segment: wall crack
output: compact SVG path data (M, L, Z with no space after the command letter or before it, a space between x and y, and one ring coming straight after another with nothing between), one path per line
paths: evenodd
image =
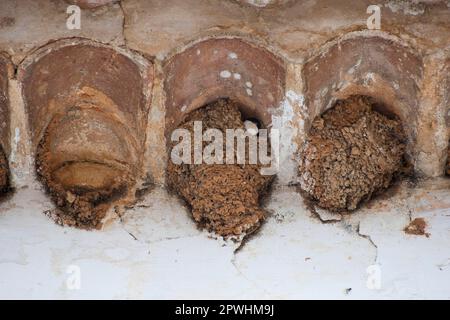
M375 264L377 264L378 260L378 247L370 235L362 234L360 230L360 228L361 222L359 222L357 226L356 233L357 231L358 236L359 236L365 239L374 247L375 251L375 256L373 262Z

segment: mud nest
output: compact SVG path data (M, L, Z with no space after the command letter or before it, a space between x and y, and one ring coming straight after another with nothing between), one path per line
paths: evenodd
M246 150L246 164L182 164L178 165L169 160L167 175L168 184L169 188L181 196L190 206L194 220L203 228L223 236L231 236L249 233L257 229L265 217L265 211L259 207L261 196L265 194L272 180L272 176L264 176L260 174L260 164L248 164L248 140ZM221 99L198 110L191 112L178 128L188 129L193 137L194 121L202 121L202 127L203 133L208 129L217 129L221 131L225 140L225 129L244 129L244 125L238 104L227 99ZM224 158L226 153L224 145ZM172 143L171 148L177 143ZM203 146L207 145L204 141Z
M408 173L409 167L404 157L406 146L406 138L400 120L396 117L388 117L374 110L375 104L370 97L358 96L353 96L346 100L338 101L334 107L315 119L313 123L306 142L300 154L300 163L299 168L301 188L308 197L319 206L332 211L344 211L356 209L360 203L369 199L377 193L389 187L397 176Z
M36 159L36 170L38 178L46 188L51 198L57 206L57 210L51 214L56 222L63 225L89 229L100 228L103 220L112 203L126 195L129 187L133 180L130 176L104 164L93 162L88 160L66 161L61 162L51 151L52 142L49 133L59 125L58 119L56 117L49 125L37 148Z

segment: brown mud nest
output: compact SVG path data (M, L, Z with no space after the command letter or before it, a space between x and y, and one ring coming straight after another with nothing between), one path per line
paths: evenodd
M129 187L134 181L126 170L119 170L111 165L85 159L82 154L53 153L55 133L60 125L59 117L55 117L48 126L45 133L38 146L36 156L36 169L38 178L44 185L51 198L57 206L57 210L52 215L59 224L87 229L100 228L107 212L111 207L113 202L126 195Z
M248 164L248 140L246 140L246 157L245 164L217 164L175 164L169 159L167 174L168 185L170 189L180 195L190 206L194 220L203 228L222 236L234 236L251 233L257 229L265 217L265 211L259 207L261 196L265 194L274 176L266 176L260 174L261 164ZM193 138L194 127L194 121L202 121L202 131L204 132L208 129L217 129L221 131L225 142L226 129L244 129L244 122L238 104L228 99L221 99L200 109L191 112L178 128L187 129ZM176 143L174 141L170 147L171 151ZM224 163L226 154L224 145ZM203 147L208 144L203 141ZM191 139L191 146L193 146L193 139ZM234 155L236 161L236 151Z
M371 98L362 96L353 96L348 99L338 101L334 107L315 119L310 130L307 140L300 154L300 162L299 169L301 189L312 202L323 208L333 211L344 211L356 209L361 202L366 201L379 192L389 187L398 176L407 173L410 169L405 159L406 137L399 119L395 116L389 117L376 111L374 102Z

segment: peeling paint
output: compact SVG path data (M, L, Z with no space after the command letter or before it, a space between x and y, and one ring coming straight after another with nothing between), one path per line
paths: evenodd
M297 150L298 152L298 147L296 140L299 131L303 131L304 122L301 118L294 124L294 120L298 115L297 111L293 110L300 110L306 108L304 105L304 96L292 90L287 90L285 98L280 105L278 109L274 110L272 116L272 127L278 129L280 132L280 163L282 163L278 177L282 183L289 183L296 180L297 172L297 163L295 160Z

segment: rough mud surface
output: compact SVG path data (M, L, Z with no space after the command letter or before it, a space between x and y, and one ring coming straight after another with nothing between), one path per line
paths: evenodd
M389 187L393 180L397 175L406 171L407 167L404 157L406 145L406 138L400 121L396 118L391 119L373 109L374 104L369 97L353 96L346 100L338 101L334 107L315 119L313 123L307 140L300 155L300 163L299 168L301 188L307 196L321 207L334 211L354 210L361 202L369 199L375 194Z
M424 236L428 237L431 235L425 231L427 226L426 221L422 218L415 218L415 219L411 221L409 225L405 227L404 232L411 235L426 235Z
M37 148L36 161L36 169L39 180L43 183L55 204L59 207L52 215L59 224L87 229L100 228L104 217L114 201L126 195L129 186L132 180L128 174L117 170L104 164L81 160L70 162L60 162L51 151L51 140L48 133L59 124L56 118L48 126L45 134Z
M7 159L5 154L2 148L0 146L0 196L8 192L10 187L9 178L9 168Z
M261 165L217 164L185 164L177 165L169 160L167 178L169 187L187 201L191 208L193 217L200 226L223 236L229 236L247 234L257 229L265 217L265 213L259 206L260 198L267 190L272 178L271 176L262 176L259 171ZM210 128L218 129L223 133L225 142L225 129L244 129L244 125L238 105L231 101L222 99L207 106L192 112L178 128L188 129L193 137L194 121L202 121L203 132ZM248 152L246 152L247 158L246 163L248 163ZM173 143L172 147L177 143Z

